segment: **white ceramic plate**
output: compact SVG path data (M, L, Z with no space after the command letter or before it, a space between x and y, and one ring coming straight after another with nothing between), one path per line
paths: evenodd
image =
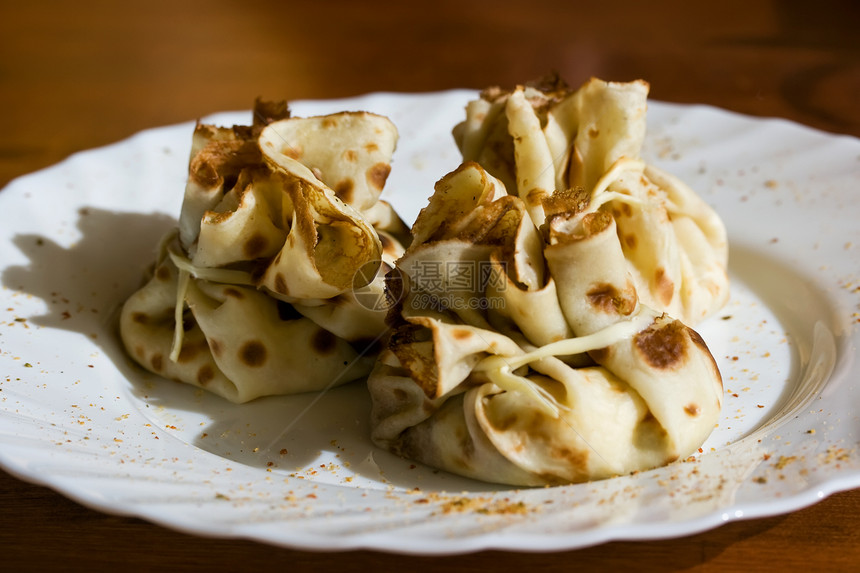
M265 399L241 406L143 372L124 356L114 330L118 307L136 287L160 236L176 222L184 186L193 123L146 131L118 144L76 155L58 165L14 181L0 195L0 465L23 479L46 485L86 505L107 512L138 516L168 527L201 535L243 537L294 548L333 550L363 548L409 553L444 554L495 548L536 551L570 549L612 540L664 538L694 533L736 519L773 515L804 507L836 491L860 486L860 376L856 362L860 305L860 141L814 131L785 121L753 119L706 107L650 103L646 158L688 181L725 219L731 241L732 299L722 313L699 327L722 369L726 391L722 420L698 457L660 469L583 485L517 490L470 481L413 464L373 447L368 438L369 401L360 382L320 395ZM297 116L361 108L387 114L400 128L400 141L385 194L410 221L430 196L435 181L458 165L459 157L449 132L474 92L455 91L420 95L377 94L349 100L294 103ZM226 124L250 122L248 112L221 114L208 120Z

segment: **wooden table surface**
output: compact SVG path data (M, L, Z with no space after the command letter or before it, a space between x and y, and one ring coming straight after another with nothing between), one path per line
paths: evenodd
M511 86L555 69L574 86L592 76L616 80L647 79L654 99L709 104L748 114L781 117L831 132L860 136L860 5L852 0L815 2L735 0L711 3L680 2L479 1L403 2L151 1L139 4L89 0L51 3L2 1L3 32L0 41L0 187L13 178L60 161L70 153L117 141L142 129L189 120L219 110L247 109L255 97L297 99L343 97L374 91L420 92L460 87ZM561 570L619 567L652 570L779 570L789 568L848 569L860 562L860 491L838 493L811 507L786 515L733 523L686 538L653 542L616 542L577 551L545 554L486 552L457 557L419 558L371 552L321 553L291 551L242 540L213 540L177 533L137 519L112 516L86 509L51 491L0 473L0 567L4 570L85 570L112 565L132 570L352 570L406 566L418 571L439 567L458 570L499 568Z

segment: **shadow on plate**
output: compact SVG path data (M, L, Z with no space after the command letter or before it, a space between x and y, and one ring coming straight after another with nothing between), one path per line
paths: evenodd
M162 428L171 424L164 416L197 421L193 433L175 436L197 447L232 462L338 484L329 467L320 467L320 459L330 459L347 474L365 478L370 485L457 491L495 491L509 488L481 483L436 471L392 455L374 446L369 438L370 400L361 381L321 393L259 399L239 406L195 388L163 379L141 369L126 354L118 337L118 312L126 298L142 284L144 270L154 259L158 240L176 225L175 219L163 214L121 213L92 207L81 209L77 225L82 237L68 249L44 236L19 234L12 241L30 260L30 265L9 267L1 274L4 286L41 298L47 304L47 313L27 318L34 325L80 333L93 341L117 368L141 413ZM771 424L794 405L807 402L822 389L824 380L819 374L817 383L803 384L811 360L821 353L814 336L815 324L823 324L830 333L836 328L835 315L824 292L790 266L747 246L733 244L730 270L774 312L796 345L787 385L778 401L763 415L764 425Z
M170 381L149 373L132 361L125 352L118 333L119 312L126 298L142 285L146 268L154 261L159 239L177 225L175 219L166 215L113 212L94 207L80 209L77 224L82 238L68 249L47 237L27 234L14 236L13 243L30 261L29 265L8 267L2 274L2 285L42 299L48 308L45 314L27 317L29 324L79 333L89 338L115 366L139 411L157 427L178 426L177 420L193 421L193 431L173 436L231 462L338 484L330 469L319 467L321 458L334 460L348 474L381 488L396 486L407 488L484 491L495 490L494 486L439 472L389 454L373 445L369 438L370 399L361 380L326 392L263 398L239 406L195 387Z
M176 221L165 214L120 213L88 207L80 209L77 226L82 236L72 247L66 249L49 238L38 235L16 235L13 240L16 247L31 260L29 265L7 267L2 274L2 284L8 288L25 292L44 301L47 307L46 314L27 318L31 324L81 333L90 338L120 367L127 362L116 331L119 308L127 296L140 286L145 268L154 258L158 239L169 229L176 225Z

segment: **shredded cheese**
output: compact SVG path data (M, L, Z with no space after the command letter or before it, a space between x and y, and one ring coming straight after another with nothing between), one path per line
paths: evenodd
M167 255L178 270L178 281L174 311L174 332L169 359L177 363L180 354L184 337L183 316L185 308L186 295L192 277L210 281L243 286L252 286L253 284L250 273L233 269L227 269L211 268L195 266L188 257L174 250L172 241L177 234L173 233L165 237L160 247L161 251Z
M181 349L184 336L183 318L185 303L185 297L190 281L190 275L187 271L180 269L178 275L178 283L176 295L176 302L174 310L174 334L169 358L173 363L177 362Z
M495 355L484 358L475 366L474 371L483 372L495 384L504 390L520 392L532 397L548 416L555 419L559 417L562 410L568 411L569 407L559 403L550 393L533 381L524 376L517 375L512 372L521 367L551 356L561 356L581 353L606 347L633 336L648 327L660 313L641 304L636 312L629 319L621 321L589 335L560 340L519 355Z
M226 284L245 286L254 286L255 284L249 272L234 269L230 269L203 267L195 266L187 257L168 248L168 255L175 266L181 271L183 271L199 279Z

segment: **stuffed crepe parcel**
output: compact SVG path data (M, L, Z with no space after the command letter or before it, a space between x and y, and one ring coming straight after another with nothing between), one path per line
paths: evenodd
M124 304L120 322L121 336L130 355L145 368L157 374L206 389L234 402L245 402L261 396L319 390L366 376L372 367L378 339L385 331L384 312L355 298L356 291L383 296L382 273L403 251L409 231L387 203L379 199L397 140L397 131L387 118L365 112L348 112L313 118L291 118L287 107L257 102L254 125L229 128L200 124L195 129L185 194L177 230L163 240L148 282Z
M383 448L438 468L484 481L523 486L581 482L653 468L690 455L704 442L718 421L722 397L721 374L703 339L689 326L717 311L728 296L725 231L718 216L682 182L643 163L638 154L644 132L646 83L614 84L593 80L577 92L523 88L482 98L467 108L467 120L454 131L466 161L442 179L413 226L413 241L388 277L398 303L388 314L393 331L367 382L373 399L372 439Z

